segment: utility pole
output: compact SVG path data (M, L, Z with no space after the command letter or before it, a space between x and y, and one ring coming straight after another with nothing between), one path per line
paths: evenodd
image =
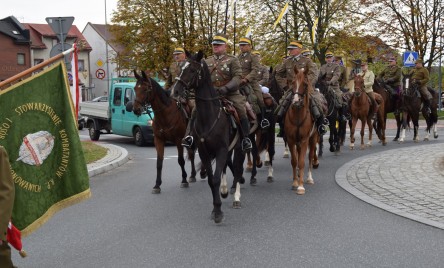
M439 65L438 76L439 82L438 80L439 90L439 110L440 112L443 107L442 106L442 56L443 46L442 42L443 28L441 28L440 31L440 41L439 60Z

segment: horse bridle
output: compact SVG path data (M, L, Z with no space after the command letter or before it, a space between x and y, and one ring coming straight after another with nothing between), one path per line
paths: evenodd
M145 95L145 97L142 101L142 102L137 100L137 97L134 101L143 107L148 105L148 95L151 93L152 89L152 84L150 79L147 80L149 81L142 81L142 84L146 84L148 85L144 91Z
M308 81L304 81L306 82L302 93L298 92L299 87L299 83L297 81L297 86L294 91L293 89L293 94L299 96L301 99L298 98L297 102L293 103L297 106L295 107L303 107L303 101L308 90Z

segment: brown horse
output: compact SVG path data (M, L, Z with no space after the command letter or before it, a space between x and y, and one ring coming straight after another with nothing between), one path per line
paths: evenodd
M157 153L157 172L156 183L151 193L159 194L161 190L162 178L161 178L164 155L164 151L165 143L169 141L176 145L178 153L178 162L182 171L182 178L181 187L186 189L189 185L187 179L187 174L184 167L185 163L183 147L180 142L184 136L187 125L187 120L185 115L181 109L177 105L175 100L168 96L165 90L153 79L147 76L142 70L142 77L134 69L134 74L137 80L135 88L136 96L134 106L134 113L139 116L143 111L145 106L150 104L153 110L155 117L153 121L154 142ZM188 151L188 157L191 162L192 172L191 170L190 182L195 181L196 171L194 161L194 152Z
M299 71L295 66L295 78L292 91L294 95L292 103L285 116L285 121L284 125L285 129L285 133L290 151L293 174L293 179L292 190L296 190L296 194L305 194L304 182L303 177L304 177L305 157L308 148L309 150L309 162L307 184L313 184L314 182L312 175L312 168L317 168L319 165L318 157L316 151L316 145L319 141L319 137L310 109L310 93L314 90L307 77L308 69L307 67L304 71Z
M372 146L372 136L373 132L371 116L372 116L370 100L365 91L364 86L364 82L363 77L358 75L354 80L354 92L350 102L350 109L352 118L352 122L350 134L350 149L354 150L354 145L355 139L354 135L356 127L357 121L360 120L361 122L361 129L360 133L361 137L361 142L360 149L365 149L364 140L364 136L365 124L369 125L368 126L369 132L369 140L367 144L368 146ZM374 93L376 102L377 101L379 105L377 113L377 122L375 122L375 127L377 135L384 145L386 145L385 135L384 104L382 97L378 94Z

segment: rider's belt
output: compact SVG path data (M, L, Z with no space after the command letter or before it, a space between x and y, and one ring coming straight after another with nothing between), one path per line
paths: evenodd
M214 84L214 86L219 87L225 86L229 81L215 81Z

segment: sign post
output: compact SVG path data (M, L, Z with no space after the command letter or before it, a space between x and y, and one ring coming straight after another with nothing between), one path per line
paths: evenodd
M73 23L74 19L74 17L47 17L46 20L48 24L57 36L58 38L60 43L59 43L55 46L53 48L50 53L51 57L65 51L70 48L71 48L71 45L65 43L66 38L69 31ZM65 63L66 65L68 70L71 70L71 65L69 59L69 55L65 57ZM55 50L54 52L52 51Z
M418 52L412 51L407 51L403 53L403 65L406 67L413 67L415 66L415 62L418 58Z

